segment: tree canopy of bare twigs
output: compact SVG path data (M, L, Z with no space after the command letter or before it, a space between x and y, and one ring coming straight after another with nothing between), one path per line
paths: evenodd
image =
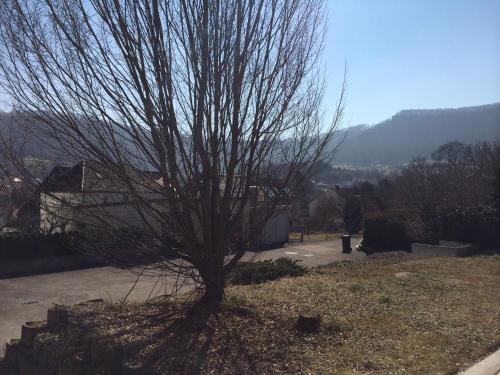
M333 119L325 124L322 117L321 102L324 88L320 60L325 28L325 2L316 0L115 0L2 0L0 7L0 79L16 110L42 122L41 132L55 141L58 148L74 160L89 160L112 173L114 181L129 195L141 227L164 262L158 269L177 267L180 263L167 261L173 257L184 260L194 270L204 286L206 300L221 301L225 278L249 246L257 241L263 227L279 206L289 203L304 178L309 177L316 164L333 156L332 138L341 119L344 88L340 94ZM279 193L259 202L256 189L270 184Z
M500 152L499 143L487 143L465 144L458 142L450 142L441 146L433 153L431 160L421 159L415 159L401 170L393 180L395 189L389 194L399 198L398 206L415 209L434 232L438 231L439 212L450 208L469 207L487 203L491 201L494 189L495 170Z

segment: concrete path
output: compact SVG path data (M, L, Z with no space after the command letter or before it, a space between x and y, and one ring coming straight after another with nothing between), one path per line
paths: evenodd
M91 299L100 298L110 301L118 301L124 298L130 290L137 278L137 274L111 267L101 267L97 268L6 279L0 280L0 356L2 352L7 339L19 337L22 323L32 320L46 320L47 308L54 304L63 304L70 305ZM128 300L146 300L152 291L154 294L166 292L165 284L158 283L154 289L157 278L141 277L130 294ZM167 278L167 282L172 280Z
M465 371L460 373L459 375L500 375L500 349L474 365Z
M137 273L110 267L100 267L96 268L7 279L0 280L0 356L3 350L6 340L19 336L22 323L32 320L41 320L45 319L47 308L54 304L65 304L69 305L96 298L103 298L109 301L119 301L125 297L137 278ZM356 252L349 254L342 254L340 240L289 245L283 248L256 253L249 253L246 258L269 259L283 257L289 257L301 260L305 266L315 266L342 260L359 260L365 257L364 253ZM146 300L150 294L154 295L167 293L174 280L171 276L157 283L158 278L144 277L140 278L127 300L137 301ZM190 286L186 285L183 290L188 291ZM353 249L358 240L353 240Z
M341 240L327 241L304 243L287 244L282 248L255 253L248 253L247 258L254 256L257 260L274 259L282 257L286 257L299 260L304 266L312 267L345 260L352 261L362 260L366 258L365 253L353 250L351 254L346 254L342 253L342 247ZM355 245L359 244L361 238L352 240L352 248L355 249Z

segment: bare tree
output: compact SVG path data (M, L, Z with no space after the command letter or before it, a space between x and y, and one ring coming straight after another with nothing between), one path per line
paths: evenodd
M331 190L319 193L318 196L309 203L309 212L312 217L310 223L311 229L315 230L330 231L335 230L336 222L340 221L345 204L345 199L338 192Z
M0 183L2 187L1 208L0 213L4 228L14 226L23 233L30 232L36 224L38 218L29 214L34 202L32 200L35 196L35 192L39 177L44 175L53 165L42 159L30 157L28 148L32 151L36 146L36 142L33 142L33 134L30 134L29 129L24 127L22 122L15 122L15 116L4 114L0 114L1 129L0 136L0 170Z
M491 196L495 167L495 151L498 146L493 143L484 142L473 144L465 144L458 142L450 142L439 147L432 155L433 162L438 164L439 173L442 179L441 184L447 185L448 195L446 199L449 205L462 206L470 206L478 204L485 201Z
M478 206L491 200L494 188L493 182L498 151L498 145L494 143L463 144L458 142L450 142L439 147L432 155L432 160L416 159L402 168L400 172L394 177L393 182L396 188L394 194L400 199L399 206L416 210L433 233L438 233L440 213L452 209Z
M257 241L264 226L279 206L289 203L304 178L309 178L316 164L333 156L332 138L342 116L343 88L332 121L325 124L322 120L321 103L324 86L319 65L325 27L325 3L317 0L171 0L3 0L0 6L1 79L17 110L44 123L39 131L72 160L90 160L111 175L116 186L126 191L142 231L149 240L148 245L164 262L154 269L161 273L168 269L179 270L180 262L167 261L173 257L186 261L186 269L194 269L204 286L206 301L217 303L223 298L225 278L249 246ZM276 193L259 200L259 186L272 185ZM302 179L295 178L299 169Z

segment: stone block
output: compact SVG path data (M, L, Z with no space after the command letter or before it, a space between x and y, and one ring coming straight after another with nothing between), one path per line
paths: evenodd
M64 341L62 336L58 333L46 332L42 332L37 335L34 341L33 348L33 356L39 363L44 365L47 367L55 370L63 351L64 347Z
M84 375L83 354L84 353L78 352L70 358L66 359L59 364L57 375Z
M7 365L16 365L18 361L18 354L20 349L21 341L20 339L11 339L6 343L4 361Z
M21 338L22 344L28 347L32 347L36 335L48 327L47 326L46 321L32 321L24 323L22 327Z
M145 371L141 365L133 363L126 363L122 365L122 369L121 370L120 375L145 375L149 372Z
M55 328L59 325L67 322L68 316L67 311L64 309L58 306L53 306L55 307L50 307L47 311L47 324L49 328Z
M98 343L98 338L96 334L91 332L87 332L89 333L84 334L82 338L81 343L85 358L91 358L92 349L93 347L97 347Z
M36 363L32 361L32 359L27 355L20 355L18 358L18 374L21 375L42 375L40 372Z

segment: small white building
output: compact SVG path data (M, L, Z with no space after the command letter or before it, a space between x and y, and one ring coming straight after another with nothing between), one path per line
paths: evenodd
M43 233L66 232L88 229L104 225L115 228L134 226L140 228L147 220L154 225L154 216L148 217L138 217L148 210L136 210L137 200L130 196L129 191L126 186L121 186L109 171L104 170L96 163L89 161L83 161L72 167L55 167L40 186L40 229ZM280 245L288 241L289 211L285 205L277 208L274 214L263 229L260 243L265 246ZM153 205L160 210L165 209L161 194L157 192L163 182L157 173L140 172L140 177L132 180L142 181L138 186L134 186L134 192L140 192L140 199ZM264 202L269 189L257 188L258 194L257 202ZM130 173L135 173L131 167ZM143 180L147 175L147 181Z

